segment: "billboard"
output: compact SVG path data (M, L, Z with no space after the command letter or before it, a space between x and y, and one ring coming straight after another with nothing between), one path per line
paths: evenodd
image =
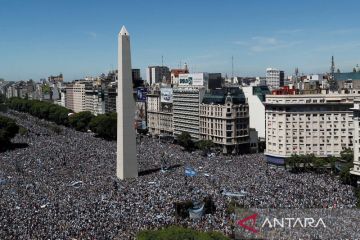
M179 74L179 85L192 85L192 77L189 78L189 74Z
M188 85L201 86L205 86L206 82L207 84L208 74L206 73L192 73L188 74L179 74L179 85Z
M146 111L145 102L136 102L135 118L135 122L134 122L136 130L137 129L146 129Z
M143 88L139 87L138 89L137 87L136 96L137 101L136 99L136 101L141 102L146 102L147 89L145 88Z
M173 101L173 89L171 88L161 88L161 103L172 103Z

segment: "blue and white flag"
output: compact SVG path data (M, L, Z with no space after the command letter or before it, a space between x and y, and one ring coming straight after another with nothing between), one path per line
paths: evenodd
M185 175L191 177L195 176L197 173L194 169L195 168L190 167L186 167L185 170Z

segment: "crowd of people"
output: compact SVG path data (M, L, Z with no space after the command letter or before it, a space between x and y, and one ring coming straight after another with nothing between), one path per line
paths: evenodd
M356 200L351 187L340 183L337 179L325 174L305 173L293 174L282 168L269 165L265 162L263 154L255 154L232 156L217 155L205 156L200 151L190 152L183 151L180 146L149 137L144 137L137 142L137 157L139 164L139 177L135 179L119 180L116 176L116 142L103 140L95 137L90 133L79 132L62 126L60 132L55 132L48 127L50 123L22 113L10 112L5 115L15 119L17 123L29 130L25 135L18 134L12 141L18 143L27 143L28 146L0 153L0 239L134 239L138 231L146 229L155 229L176 224L204 231L213 230L222 232L228 235L232 233L232 219L226 210L230 201L235 201L246 207L263 208L303 209L308 208L339 208L350 209L355 207ZM199 201L210 195L216 206L215 214L208 214L199 219L177 219L173 203L186 200ZM194 177L185 177L184 170L189 165L197 172ZM243 197L224 196L223 192L242 193Z

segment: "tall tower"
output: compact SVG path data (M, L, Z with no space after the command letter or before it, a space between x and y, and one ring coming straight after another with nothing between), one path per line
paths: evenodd
M335 67L334 56L332 56L331 61L330 74L328 82L330 91L334 92L338 90L338 84L335 78Z
M332 56L331 63L330 71L331 73L332 78L333 76L335 71L335 67L334 56Z
M135 130L133 126L135 110L135 102L133 98L132 77L130 43L130 37L128 32L124 26L123 26L118 36L118 86L117 109L117 166L116 173L118 178L122 179L129 178L133 178L138 176L138 166L136 154L136 139Z

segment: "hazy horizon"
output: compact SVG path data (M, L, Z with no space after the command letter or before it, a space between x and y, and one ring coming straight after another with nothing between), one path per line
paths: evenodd
M304 1L297 5L288 1L265 2L263 1L239 2L227 0L223 1L195 2L185 0L175 5L168 1L158 0L150 2L136 1L121 2L112 0L104 1L55 1L35 0L26 2L18 0L0 0L0 51L3 56L0 60L0 78L11 81L46 78L51 75L63 74L66 81L70 81L88 76L97 76L117 67L117 33L124 24L131 35L132 67L141 69L141 76L146 79L145 68L149 65L162 65L162 55L165 65L175 69L186 62L192 72L218 72L231 76L231 57L234 56L234 76L264 76L266 67L274 67L285 71L285 75L292 75L296 66L302 74L321 73L329 71L332 54L334 55L336 67L343 72L350 72L360 61L360 30L357 19L357 10L360 5L357 1L338 2L334 1Z

